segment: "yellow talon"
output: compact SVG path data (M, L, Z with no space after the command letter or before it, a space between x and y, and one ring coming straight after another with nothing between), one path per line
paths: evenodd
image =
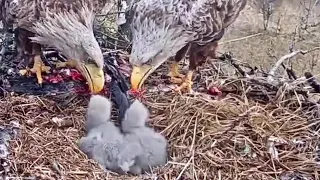
M171 83L175 84L179 84L183 83L183 79L181 78L179 78L171 77L170 80Z
M41 72L51 73L50 72L51 68L48 66L41 66Z
M43 83L42 72L50 73L50 69L52 69L48 66L45 66L42 60L41 59L40 55L36 55L34 58L34 63L33 68L30 69L28 68L20 70L19 73L22 75L29 75L29 71L31 73L35 73L39 84L41 84Z
M169 71L168 76L170 76L172 78L183 78L186 76L184 75L179 73L179 66L178 62L175 61L171 63L170 66L170 73Z
M23 76L28 75L26 74L30 71L27 69L21 69L23 70L19 70L19 73Z
M186 89L186 93L191 93L193 92L192 87L193 84L192 79L193 71L189 70L181 85L174 90L177 91L183 91L181 90Z
M72 59L69 60L65 62L60 62L56 64L56 68L63 68L67 67L76 68L77 62L76 64L75 60L70 60Z

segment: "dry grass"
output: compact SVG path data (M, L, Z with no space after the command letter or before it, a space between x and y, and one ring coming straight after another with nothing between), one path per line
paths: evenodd
M168 94L162 97L158 94L148 94L145 102L152 111L152 126L167 137L169 141L171 160L166 166L155 171L154 175L160 179L174 179L178 177L185 179L277 179L283 172L294 171L315 178L319 172L318 164L315 160L316 156L316 148L319 143L319 136L312 132L310 127L320 122L310 123L309 114L302 108L296 109L283 107L279 104L268 104L264 105L248 99L243 95L230 94L221 100L210 100L203 96L191 97ZM21 137L11 143L12 151L10 157L13 175L21 177L26 176L36 176L44 178L49 177L53 179L60 179L62 174L66 179L126 179L125 176L120 176L110 173L105 173L92 161L79 151L76 142L83 134L83 124L86 100L82 98L68 107L63 108L48 99L33 97L8 97L1 100L1 107L0 118L3 123L16 120L22 124ZM55 116L74 123L71 127L58 127L52 120ZM274 148L278 151L279 159L277 160L269 153L271 138L275 138L279 141ZM130 179L151 179L151 175L142 177L126 177ZM54 164L59 164L59 171L54 168Z
M171 159L166 166L155 170L154 175L137 177L129 176L121 176L110 172L104 173L97 164L87 158L77 147L77 140L84 135L83 125L85 110L88 98L79 97L67 106L61 106L52 100L36 96L6 97L0 100L0 123L7 123L12 120L18 120L22 125L21 136L15 140L11 142L11 153L9 158L11 163L11 175L15 177L32 177L36 176L42 179L152 179L202 179L285 179L289 177L286 173L295 172L294 176L299 174L312 179L319 179L319 162L315 162L319 137L318 133L313 131L318 124L317 109L313 106L301 105L302 100L292 95L275 102L275 96L279 95L279 91L270 93L271 99L269 103L261 103L258 96L252 97L245 93L248 89L247 83L228 84L238 90L221 99L214 100L203 94L193 97L161 92L147 93L144 102L150 108L152 116L151 126L166 136L169 141ZM282 17L284 23L281 32L276 32L272 29L256 37L221 45L222 49L232 51L238 59L260 66L267 68L276 61L273 56L279 57L288 53L288 48L294 36L293 32L299 18L297 14L293 19L296 11L287 1L282 1L282 7L288 8L287 14L283 15L281 8L275 13L273 22L277 22L277 17ZM226 35L223 41L235 39L261 32L262 16L257 14L258 10L253 6L249 6L239 20L234 24ZM297 64L294 69L301 73L307 70L317 71L318 65L308 67L315 59L319 58L319 54L313 53L305 56L299 56L293 61ZM296 41L296 48L308 49L315 46L319 46L319 38L318 31L312 31L313 34L304 34L305 40ZM202 80L214 79L216 74L211 65L202 67ZM73 123L68 127L59 127L51 120L56 117ZM154 74L153 79L159 79Z

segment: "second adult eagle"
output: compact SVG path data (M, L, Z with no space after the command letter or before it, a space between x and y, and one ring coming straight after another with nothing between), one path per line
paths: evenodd
M109 5L110 0L14 0L2 0L3 17L4 22L17 24L18 30L18 40L19 53L25 54L34 55L34 65L32 69L28 69L23 72L31 71L37 75L38 83L42 84L41 72L48 72L50 68L44 65L40 57L41 51L41 45L52 47L59 51L69 59L66 63L58 63L58 67L70 66L78 69L88 82L90 90L95 93L101 91L104 85L104 81L103 64L104 64L103 55L97 41L94 36L93 29L93 24L96 13L102 10L105 6Z
M169 74L173 79L184 78L181 85L177 90L185 88L190 92L192 85L192 75L197 66L202 64L208 56L215 57L215 50L217 46L217 42L223 37L225 29L234 22L246 5L248 0L141 0L133 5L134 14L131 26L132 30L132 39L133 41L130 62L133 66L131 78L132 89L139 89L150 74L168 59L173 57L173 62L170 68L171 70ZM178 72L178 63L188 51L190 58L189 70L186 77Z

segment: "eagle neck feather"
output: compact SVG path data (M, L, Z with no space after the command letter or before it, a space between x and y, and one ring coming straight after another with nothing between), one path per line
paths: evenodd
M86 56L85 52L82 46L82 43L90 43L90 41L96 41L94 37L93 30L93 23L95 15L91 8L89 8L84 6L76 12L74 9L68 12L63 12L53 13L48 11L44 19L35 23L33 27L36 36L29 38L34 42L52 47L62 52L66 56L73 59L84 60Z

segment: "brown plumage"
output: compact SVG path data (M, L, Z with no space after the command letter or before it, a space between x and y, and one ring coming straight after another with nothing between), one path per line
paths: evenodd
M215 50L227 27L234 22L244 8L247 2L246 0L155 0L141 0L133 5L134 16L132 22L133 45L130 60L131 64L134 66L131 78L131 82L134 89L140 88L146 78L157 68L168 59L174 60L171 66L171 71L169 74L172 78L173 82L183 83L177 90L185 88L190 92L192 84L191 78L194 70L205 61L207 57L211 57L215 58ZM189 71L186 77L178 72L178 62L185 57L186 53L189 53L190 60ZM178 79L179 78L184 78L184 80Z
M96 13L102 11L105 7L110 5L110 0L3 0L5 5L2 11L3 22L12 22L17 25L18 39L17 45L20 58L28 54L34 56L34 65L32 69L21 70L21 74L25 74L28 72L36 73L39 84L42 84L41 72L49 72L50 68L44 65L40 57L41 45L52 47L62 52L68 59L67 63L59 63L56 67L63 67L68 66L77 68L84 76L87 79L91 92L98 92L103 89L104 81L104 74L102 70L103 66L103 56L100 48L93 34L93 23Z

